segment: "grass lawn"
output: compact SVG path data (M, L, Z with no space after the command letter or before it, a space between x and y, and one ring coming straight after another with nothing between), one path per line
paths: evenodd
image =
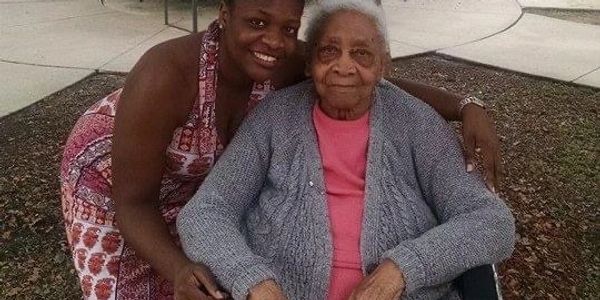
M488 102L500 136L505 167L505 177L500 187L501 197L507 201L517 219L518 243L513 257L503 264L501 270L505 299L593 299L600 294L600 230L599 226L600 162L600 90L572 85L448 60L436 55L394 61L394 75L414 79L460 93L479 96ZM0 119L0 248L0 298L79 299L80 295L71 261L68 255L60 209L58 171L63 144L76 119L89 105L123 84L124 75L97 74L20 111Z

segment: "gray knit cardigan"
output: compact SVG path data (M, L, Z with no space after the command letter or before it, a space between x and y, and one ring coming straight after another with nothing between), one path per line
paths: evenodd
M311 113L316 97L312 83L308 81L271 93L247 118L235 137L195 195L178 215L177 224L183 248L191 260L204 263L211 269L222 286L236 299L246 299L250 288L266 279L273 279L280 284L289 299L325 299L328 290L333 252L321 160ZM459 296L451 281L463 272L476 266L498 262L508 257L513 250L515 234L514 220L506 205L486 189L479 175L466 173L461 148L452 129L433 109L384 80L377 84L374 101L370 111L370 130L366 177L365 205L360 245L364 275L372 272L381 260L389 258L399 266L406 278L406 287L403 299L455 299Z

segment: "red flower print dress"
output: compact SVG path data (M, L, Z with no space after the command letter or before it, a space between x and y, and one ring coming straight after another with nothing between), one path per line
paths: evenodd
M62 203L68 241L71 247L72 255L85 299L173 299L173 286L161 277L124 242L114 220L114 204L111 198L111 150L115 112L122 90L117 90L89 108L77 122L66 144L60 172ZM163 176L160 191L160 210L176 241L175 221L179 211L193 195L224 149L218 138L215 123L215 107L217 76L217 58L219 29L216 23L211 24L203 37L199 76L199 94L186 124L174 131L172 140L166 152L167 170ZM249 109L261 100L271 89L269 82L254 85L249 104Z

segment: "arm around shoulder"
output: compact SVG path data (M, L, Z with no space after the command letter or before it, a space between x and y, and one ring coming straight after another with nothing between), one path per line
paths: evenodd
M464 97L454 94L440 88L435 87L415 81L407 79L395 77L387 77L386 79L398 87L404 90L413 96L423 101L432 107L447 120L454 121L461 120L460 112L458 110L458 104Z

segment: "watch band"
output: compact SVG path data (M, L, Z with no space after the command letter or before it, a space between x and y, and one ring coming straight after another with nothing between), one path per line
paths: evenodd
M459 114L462 114L462 112L464 108L467 104L474 104L480 107L485 109L486 107L485 103L480 99L474 96L468 96L460 101L458 105L458 108Z

